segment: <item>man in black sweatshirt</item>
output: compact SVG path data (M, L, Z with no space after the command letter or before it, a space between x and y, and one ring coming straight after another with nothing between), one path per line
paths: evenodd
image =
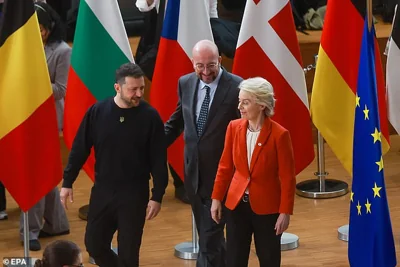
M145 220L154 218L159 213L163 196L168 183L167 156L163 123L157 111L148 104L142 100L145 85L143 72L138 65L128 63L121 66L116 72L115 97L106 99L91 106L85 115L74 140L67 165L64 171L63 185L60 194L62 202L67 209L66 203L68 196L73 202L73 195L72 186L90 153L93 146L96 160L95 169L95 182L91 192L85 239L86 250L99 266L104 267L139 266L139 253ZM118 229L118 257L111 249L111 242L114 234ZM149 202L149 185L150 173L153 178L152 196Z

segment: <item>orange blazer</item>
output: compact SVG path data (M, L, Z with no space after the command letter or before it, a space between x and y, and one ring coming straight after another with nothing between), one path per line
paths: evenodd
M226 200L225 204L227 208L233 210L241 200L247 187L249 190L249 196L251 208L255 213L260 215L278 213L293 214L294 198L296 181L295 180L295 168L293 151L290 136L288 131L280 125L269 118L266 118L263 125L253 152L250 167L248 166L246 136L248 125L248 120L244 119L238 119L230 122L227 129L224 150L220 160L212 195L212 199L216 199L222 201L226 196Z

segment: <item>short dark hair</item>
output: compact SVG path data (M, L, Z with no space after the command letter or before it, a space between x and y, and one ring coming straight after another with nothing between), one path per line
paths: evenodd
M116 83L118 83L121 85L125 83L125 79L126 77L139 78L144 77L144 73L140 66L134 63L126 63L122 65L116 70L116 79L115 77Z
M43 253L43 258L36 261L34 267L48 267L57 266L70 265L74 265L79 258L79 255L81 252L80 248L73 242L65 240L58 240L49 244L45 249Z
M65 41L66 39L66 26L62 21L59 15L51 6L44 2L35 3L35 10L37 14L39 24L46 28L50 33L47 42L49 43Z

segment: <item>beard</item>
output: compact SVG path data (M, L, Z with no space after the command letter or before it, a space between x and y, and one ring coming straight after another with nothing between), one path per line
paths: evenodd
M210 73L211 74L207 76L200 72L196 72L198 78L204 82L208 84L212 82L217 78L218 74L219 73L214 72Z
M128 98L123 95L121 95L121 99L124 104L126 104L127 108L128 106L129 108L138 106L141 98L136 97Z

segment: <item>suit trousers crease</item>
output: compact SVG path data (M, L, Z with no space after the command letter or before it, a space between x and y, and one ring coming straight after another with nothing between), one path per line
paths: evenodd
M237 207L233 210L227 210L226 214L227 226L226 232L227 234L227 266L232 267L247 267L252 239L253 233L255 243L256 253L259 259L260 267L279 267L281 262L281 252L280 248L281 234L277 236L274 228L279 214L259 215L253 212L249 202L240 201Z
M39 234L42 229L45 233L53 234L57 234L66 231L70 229L68 218L66 214L65 210L61 203L59 190L56 186L44 197L28 211L29 239L29 240L33 240L38 239ZM24 223L23 218L23 214L21 211L20 220L20 236L21 242L23 239Z
M193 212L199 237L199 255L196 263L196 267L226 267L226 246L224 232L225 223L224 218L221 220L220 224L216 224L212 219L211 214L211 205L212 201L210 197L205 197L198 194L190 197Z
M148 188L133 190L113 191L106 188L97 188L93 187L90 200L89 207L85 238L85 245L88 253L100 267L139 267L139 255L145 221L146 211L149 198ZM117 242L118 240L118 255L114 253L111 247L111 242L116 231L118 231Z

